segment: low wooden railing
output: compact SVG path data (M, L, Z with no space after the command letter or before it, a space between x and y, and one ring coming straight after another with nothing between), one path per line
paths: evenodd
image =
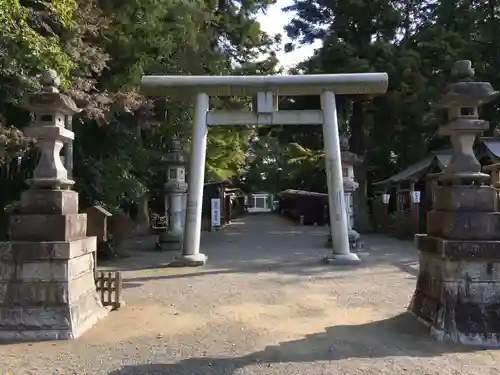
M122 290L122 281L121 272L117 271L110 272L98 271L96 273L96 288L97 292L99 292L103 306L111 306L113 310L117 309L124 306L124 303L121 298Z

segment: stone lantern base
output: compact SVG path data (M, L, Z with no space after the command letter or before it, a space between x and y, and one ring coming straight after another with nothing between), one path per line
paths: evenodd
M159 235L158 246L159 244L159 250L164 251L182 251L183 235L168 232L164 232Z
M436 191L435 209L428 214L427 225L428 235L417 235L416 243L420 253L419 273L416 288L409 310L430 327L432 333L436 338L449 340L458 343L488 347L500 347L500 216L497 205L497 190L489 186L441 186Z
M87 221L87 214L78 214L78 193L68 190L28 190L23 193L21 199L21 215L16 215L11 218L10 229L10 242L0 243L0 340L29 341L67 339L73 339L79 336L107 314L108 310L103 307L97 294L94 277L96 242L96 237L86 237Z

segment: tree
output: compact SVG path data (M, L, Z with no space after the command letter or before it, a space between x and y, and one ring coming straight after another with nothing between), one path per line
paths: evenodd
M355 175L361 186L356 193L357 208L362 208L361 212L357 212L358 228L365 229L367 211L365 206L367 181L380 180L423 157L430 147L440 147L444 142L436 137L437 126L444 120L442 113L434 108L433 104L450 78L448 73L453 61L476 55L479 61L494 61L495 56L484 48L486 40L491 40L493 25L498 25L498 15L491 3L484 1L450 1L378 0L367 3L358 0L336 1L312 0L295 0L293 5L284 10L297 12L287 29L288 35L298 43L309 43L319 39L324 43L312 58L298 66L296 70L308 73L334 73L384 71L389 74L389 89L386 95L373 99L364 97L345 97L343 107L347 114L351 145L351 150L364 159L366 163L355 166ZM484 76L489 69L484 63L478 62L478 75ZM378 166L368 173L366 164ZM484 109L493 117L492 107Z
M127 204L140 201L146 192L157 191L163 182L161 157L169 150L171 134L178 133L189 150L192 104L189 98L144 98L137 89L142 75L155 73L174 74L218 74L272 71L277 60L272 56L256 62L257 54L272 52L274 37L261 32L255 14L269 5L269 0L246 1L243 5L236 1L220 1L124 0L39 1L31 0L0 0L0 18L3 27L0 39L0 57L2 61L0 72L2 103L0 109L1 139L5 147L1 159L5 166L4 177L12 182L13 177L6 171L17 170L17 155L23 156L21 166L31 170L25 161L36 160L36 151L30 149L30 140L24 138L21 129L30 122L29 114L16 106L25 92L39 89L36 76L44 68L54 68L62 78L64 91L73 97L84 111L72 121L76 134L74 149L74 176L84 204L102 204L113 210ZM207 179L225 178L240 173L250 128L231 129L226 127L213 129L209 135ZM240 100L217 100L216 106L245 105ZM18 196L21 188L16 184L12 194L4 194L7 203ZM15 178L22 183L27 171L21 169Z

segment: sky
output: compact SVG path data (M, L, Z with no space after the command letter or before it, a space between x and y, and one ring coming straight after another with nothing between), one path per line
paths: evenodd
M266 14L259 14L257 18L261 25L262 30L272 35L278 34L282 34L283 38L283 45L291 41L286 36L285 32L283 29L293 17L293 13L286 13L281 11L282 8L292 4L294 0L278 0L277 3L269 7ZM298 48L292 52L286 53L282 50L277 54L282 66L287 69L306 59L312 55L315 49L319 47L320 43L319 42L314 44Z

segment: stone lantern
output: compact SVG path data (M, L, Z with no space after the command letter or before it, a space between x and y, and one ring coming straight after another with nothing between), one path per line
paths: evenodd
M489 180L490 176L481 172L481 165L474 153L474 143L477 137L489 128L489 122L478 119L478 108L485 103L494 100L498 94L488 82L473 82L474 71L469 60L456 62L451 73L460 80L447 86L441 100L441 105L448 110L448 116L450 121L439 129L439 134L450 138L453 149L452 157L439 179L453 183L461 181L480 182Z
M359 239L359 233L353 229L354 223L354 211L353 192L360 186L354 179L354 165L359 161L357 155L349 151L349 139L344 133L340 138L340 144L342 167L344 192L348 221L348 230L349 242L353 245L355 245Z
M73 180L68 179L68 172L62 162L60 153L65 143L74 140L74 133L66 128L66 119L81 111L70 97L60 94L58 88L61 80L53 70L48 70L42 75L41 82L43 93L31 94L26 97L23 104L25 108L34 114L34 124L23 131L26 135L37 140L37 146L41 154L40 160L33 172L33 178L27 182L33 187L51 189L68 188L74 184Z
M182 250L185 214L185 201L187 189L187 185L185 175L186 166L187 162L181 149L181 144L178 138L174 136L172 140L172 151L165 157L166 175L166 181L164 185L165 199L166 232L159 235L159 243L161 250L168 251L178 251Z
M80 112L71 98L58 92L59 79L55 71L49 70L42 75L41 83L44 92L27 95L23 106L35 115L34 124L25 130L25 134L36 139L41 156L31 178L27 182L31 188L20 195L20 214L10 216L9 242L0 243L0 292L0 305L0 340L41 340L72 339L78 337L107 313L96 292L94 276L96 237L87 237L87 215L78 213L78 193L70 189L75 182L70 180L61 159L60 153L64 142L74 138L74 133L65 128L65 117Z
M354 223L353 194L355 190L360 186L354 179L354 164L359 161L357 155L349 151L349 137L343 133L339 138L340 145L343 181L345 205L347 213L348 235L350 245L352 248L356 247L360 236L358 232L353 229ZM331 246L331 233L328 236L328 245Z
M476 137L489 127L488 122L478 118L478 109L482 104L490 102L499 95L488 82L473 82L474 74L470 61L455 62L452 72L458 81L447 86L442 96L441 105L448 110L449 122L440 128L440 134L449 136L453 147L453 155L449 164L437 178L440 185L436 189L433 210L427 214L427 235L416 235L415 242L420 252L419 271L416 288L409 310L430 328L434 337L459 343L487 347L500 347L500 325L498 319L498 310L500 295L500 227L497 189L485 184L490 176L481 173L481 165L474 155L473 147Z

